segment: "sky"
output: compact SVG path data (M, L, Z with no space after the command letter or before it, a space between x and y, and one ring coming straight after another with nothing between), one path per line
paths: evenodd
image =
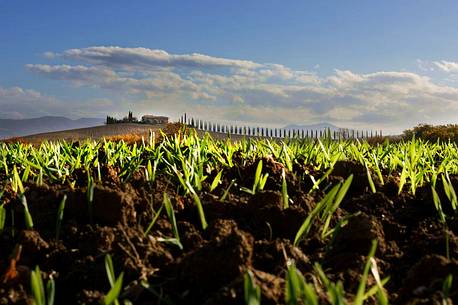
M310 124L325 122L348 128L381 129L387 132L399 132L420 123L439 124L458 122L458 2L425 0L372 1L368 0L324 1L275 1L263 0L199 1L115 1L46 1L0 0L0 118L26 118L55 115L73 118L88 117L123 116L131 109L136 115L151 114L166 115L175 120L184 112L201 119L280 127L289 124Z

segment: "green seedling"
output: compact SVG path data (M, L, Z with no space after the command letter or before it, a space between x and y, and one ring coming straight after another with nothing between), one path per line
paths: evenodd
M93 205L94 195L94 190L95 186L92 177L88 174L88 183L86 196L88 209L89 219L89 221L92 225L94 222L94 215L93 213L94 209Z
M306 304L307 305L317 305L319 304L317 295L312 285L306 283L304 276L301 273L295 266L293 261L289 260L287 263L287 268L288 266L285 282L285 304L288 305Z
M155 147L156 136L154 131L150 130L149 131L149 143L150 147L154 149Z
M290 153L288 151L288 146L284 143L282 144L281 157L284 161L284 163L287 169L291 172L293 171L293 163L291 159Z
M164 208L164 204L162 204L158 211L155 214L152 220L148 226L144 233L145 238L146 237L152 228L159 217L161 213L163 208Z
M338 184L332 188L330 192L326 194L309 214L301 226L296 234L294 242L294 246L297 246L302 239L306 238L312 226L314 220L324 208L328 203L334 199L337 193L340 186Z
M257 160L273 156L275 161L282 163L289 171L293 173L293 164L311 165L317 169L328 172L338 160L355 161L366 165L372 173L376 174L380 183L384 184L382 172L394 173L400 172L399 192L403 191L405 185L409 183L409 190L413 195L419 186L430 183L434 186L438 175L458 175L458 165L456 161L458 156L456 143L430 143L415 139L397 143L386 143L382 145L371 145L363 141L299 141L292 139L286 142L267 141L262 139L235 142L214 140L208 135L201 138L195 133L168 136L162 133L163 139L159 145L152 144L153 139L146 143L130 145L124 142L97 141L87 141L77 146L65 141L57 142L45 142L39 147L20 144L2 144L0 154L0 170L7 179L13 192L19 194L24 193L22 183L31 180L38 184L53 183L75 185L75 171L84 170L90 175L94 174L102 181L101 169L105 166L119 169L119 177L125 182L137 171L145 167L145 175L150 182L155 180L159 168L161 173L172 176L177 179L186 195L190 192L185 184L187 180L198 193L205 178L202 168L208 173L217 169L221 171L234 166L234 156L240 154L243 167L250 160ZM310 177L314 184L312 192L322 185L326 175L317 180L304 171L301 178ZM262 190L264 181L258 178L254 192ZM453 206L457 204L452 191L446 191ZM180 178L173 175L175 169L180 168ZM248 192L253 193L251 186Z
M186 184L191 193L193 197L194 202L198 210L198 212L202 227L204 230L206 229L208 225L206 221L205 214L203 208L203 206L199 197L193 188L189 183L190 182L186 182Z
M24 182L28 181L29 176L30 172L30 165L27 165L24 171L23 172L22 176L21 181L25 181Z
M320 184L332 173L333 169L332 167L326 171L324 175L317 180L311 175L309 175L310 178L314 184L313 185L309 192L310 193L312 193L314 190L319 189Z
M3 231L5 226L6 218L6 209L4 207L5 204L1 204L0 207L0 235Z
M370 249L356 293L352 301L347 300L345 296L346 294L341 280L335 283L328 279L320 265L315 262L314 269L324 286L329 303L335 305L347 304L362 305L368 299L374 295L376 295L380 305L388 305L388 299L384 290L384 285L388 282L389 278L380 279L379 273L377 267L374 257L377 245L377 241L374 240ZM377 283L367 290L366 289L368 281L369 271L371 271Z
M248 305L260 305L261 303L261 291L260 286L256 285L253 273L249 270L248 269L244 276L244 296L245 304Z
M235 183L235 181L237 180L233 179L226 190L224 192L220 199L221 202L224 202L228 195L230 190Z
M457 212L458 202L457 196L452 183L449 176L448 172L446 172L445 177L442 174L442 180L444 191L448 199L451 204L452 208L455 212L456 213Z
M12 184L12 189L15 193L24 194L25 192L25 190L23 186L22 181L18 173L16 166L14 166L13 169L13 180L11 186Z
M382 186L383 184L384 186L384 181L382 173L380 167L378 159L375 153L372 153L371 155L373 159L373 163L375 171L379 180Z
M374 257L370 257L371 267L371 272L373 276L376 281L376 285L371 288L366 294L366 298L372 296L374 292L372 291L376 290L376 294L378 302L381 305L388 305L388 298L384 288L384 285L388 282L389 278L381 279L380 276L375 258Z
M372 262L371 264L371 259L374 257L377 246L377 242L375 239L372 243L372 245L368 255L366 263L364 267L362 276L360 280L353 304L356 305L363 305L365 298L365 294L366 288L369 272L371 268Z
M345 181L344 183L340 183L334 186L315 207L310 213L305 220L299 229L294 240L294 245L297 246L299 242L307 236L312 226L314 220L321 214L321 220L324 221L324 225L322 229L322 236L323 238L328 235L328 230L333 213L336 211L346 194L351 184L354 175L350 175Z
M323 153L325 160L329 161L331 159L329 153L329 152L324 146L320 139L318 139L318 142L321 149Z
M444 232L445 241L446 245L445 244L446 250L446 256L449 260L450 258L450 244L448 231L448 227L446 219L446 215L443 211L441 202L440 198L435 189L432 185L431 188L433 198L433 202L437 211L439 215L440 222L442 223Z
M369 185L372 192L372 193L376 193L376 188L372 178L372 176L368 166L367 165L366 163L366 171Z
M442 287L442 293L441 291L442 299L442 303L443 305L447 305L451 303L449 303L449 298L452 287L453 281L453 275L451 274L449 274L443 282Z
M21 194L20 197L21 204L23 205L24 209L24 213L25 225L27 229L33 229L34 224L33 223L32 217L29 211L26 196L23 194Z
M214 192L212 191L215 190L217 186L221 183L222 177L222 171L223 170L219 171L217 175L215 177L212 183L210 188L210 192Z
M41 274L40 267L36 266L35 270L32 270L30 275L31 289L33 297L33 301L35 305L53 305L55 297L55 281L51 278L47 281L46 288L46 293L45 288Z
M345 297L345 292L341 280L335 283L329 280L322 268L318 263L314 263L314 269L322 283L323 283L324 287L329 303L333 305L343 305L347 304Z
M172 229L175 239L174 237L174 242L182 251L183 247L182 244L181 244L177 225L175 215L172 204L169 197L168 197L167 193L164 192L163 199L163 203L165 207L168 218L172 225Z
M439 215L440 220L442 224L446 224L446 216L444 212L443 213L442 204L439 195L438 196L437 192L434 187L431 187L432 194L433 198L433 202L437 211Z
M334 213L340 205L349 189L353 179L353 174L352 174L345 180L343 184L338 184L341 186L340 187L333 201L330 201L331 204L325 206L321 217L324 221L324 225L322 229L322 235L323 239L327 234L329 229L330 222Z
M282 168L282 193L283 209L285 209L289 208L289 197L287 187L286 177L284 168Z
M400 180L398 190L398 195L400 195L407 180L407 175L408 173L406 168L405 165L402 169L401 175L400 176Z
M154 165L152 165L151 160L148 160L147 167L145 172L146 180L150 182L151 183L155 181L156 177L157 168L158 162L159 161L155 160L153 162Z
M123 277L123 271L116 279L115 275L114 268L111 256L112 255L108 254L105 257L105 267L108 280L111 288L105 297L103 303L105 305L112 305L110 304L118 305L120 304L118 300L118 298L122 289Z
M67 198L67 194L66 196L65 193L61 201L60 202L57 213L56 226L56 240L59 240L60 233L62 224L65 206Z
M254 179L254 181L252 189L249 189L245 187L241 187L241 191L243 191L253 195L257 193L258 191L262 191L263 190L268 178L269 174L267 173L263 175L262 172L263 164L261 159L258 163L255 174Z
M358 212L351 214L349 214L341 218L337 223L333 229L329 230L325 236L324 235L325 238L329 236L331 236L331 238L332 242L328 243L328 246L325 248L329 249L329 246L331 246L337 235L342 228L347 225L350 218L357 216L361 214L362 213L358 211Z

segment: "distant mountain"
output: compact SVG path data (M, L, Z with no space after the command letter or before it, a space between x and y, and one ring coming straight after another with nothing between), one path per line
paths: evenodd
M294 124L283 127L283 129L290 130L303 130L301 129L308 130L324 130L329 128L332 131L337 131L341 128L329 123L317 123L319 124L301 125L294 125Z
M104 125L105 119L99 118L84 118L73 120L65 117L49 116L29 119L0 119L0 139L29 135L39 133L49 132L97 126Z

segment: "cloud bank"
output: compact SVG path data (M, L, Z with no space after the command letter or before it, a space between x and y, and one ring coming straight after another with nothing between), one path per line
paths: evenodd
M0 118L5 119L11 118L14 119L21 119L27 117L36 117L50 114L47 112L56 106L56 100L51 97L43 95L39 92L34 90L24 89L20 87L16 87L4 88L0 87Z
M438 123L447 120L458 120L458 91L456 87L437 84L430 77L411 72L397 71L385 71L363 74L345 70L336 70L329 75L319 75L314 71L295 70L282 65L216 57L200 54L171 54L165 51L143 48L127 48L100 46L78 49L72 49L59 53L46 53L47 58L58 60L66 64L30 64L26 66L28 70L50 79L65 81L86 90L105 90L119 97L106 109L107 113L132 109L139 112L151 112L167 114L177 117L184 111L203 118L274 124L329 122L350 127L364 127L399 131L420 122ZM458 63L439 61L433 63L437 68L447 72L458 71ZM90 103L85 103L89 112L91 107Z
M63 99L59 99L52 96L46 95L37 91L20 87L0 87L0 119L20 119L47 116L65 116L74 119L85 117L95 117L104 118L108 110L117 107L110 99L89 99L85 100Z
M102 65L112 67L119 67L129 69L149 69L159 67L178 67L199 68L222 67L234 67L250 69L259 67L260 65L251 61L229 59L209 56L202 54L195 53L187 55L174 55L162 50L143 48L125 48L110 46L111 47L100 46L81 49L69 49L60 54L58 53L46 53L47 57L61 57L65 59L76 60L87 62L98 65Z

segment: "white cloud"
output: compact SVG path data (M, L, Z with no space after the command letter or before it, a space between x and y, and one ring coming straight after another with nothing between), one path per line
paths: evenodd
M77 84L84 84L101 79L108 80L116 78L116 73L108 69L94 66L89 67L80 65L73 66L69 65L55 65L33 64L27 64L26 67L29 70L33 72L43 74L50 78L54 79L63 80L69 80Z
M100 88L114 92L119 95L120 102L115 102L105 111L112 112L128 108L138 111L159 112L177 117L184 111L205 118L213 118L217 115L221 119L282 124L291 123L309 123L327 120L347 127L368 127L400 130L421 122L439 122L447 119L456 121L458 110L458 91L456 87L437 84L431 78L411 72L385 71L363 74L350 71L335 70L331 75L319 76L313 71L294 70L279 64L261 64L250 61L219 58L200 54L176 55L163 51L141 48L91 47L82 49L73 49L47 56L81 62L85 65L26 65L29 70L52 79L65 80L80 86ZM453 71L452 62L441 61L439 67Z
M18 87L4 88L0 87L0 118L10 118L19 119L27 117L35 117L51 114L46 111L53 109L58 111L56 100L48 96L46 96L37 91Z
M226 67L252 69L260 66L259 64L246 60L240 60L215 57L197 53L180 55L172 54L162 50L143 48L124 48L112 46L99 46L80 49L72 49L64 51L62 54L53 54L56 56L61 56L66 59L77 60L99 65L105 65L111 67L121 67L129 70L134 69L147 69L153 67L178 67L197 68L220 67Z
M117 112L120 106L109 99L97 98L85 100L61 99L41 93L35 90L18 87L0 87L0 118L5 119L19 119L46 116L65 116L70 118L93 117L105 117L107 113L107 109L112 109Z
M451 73L458 73L458 62L455 62L442 60L440 61L434 61L433 64L439 69L444 72Z

